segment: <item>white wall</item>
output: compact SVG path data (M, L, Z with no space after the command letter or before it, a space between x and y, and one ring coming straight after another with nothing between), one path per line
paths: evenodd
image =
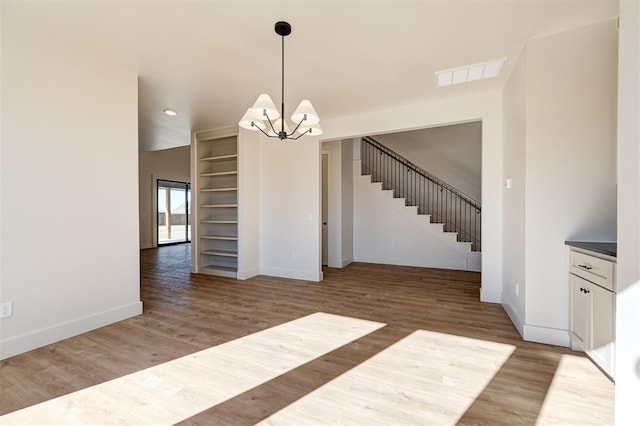
M260 274L260 158L259 133L239 128L238 139L238 223L238 279L246 279Z
M472 122L453 125L436 127L406 132L375 135L374 139L391 149L426 171L447 183L476 201L481 202L482 122Z
M568 251L563 241L570 239L616 240L616 177L615 173L616 113L617 35L615 20L596 24L532 40L527 42L526 63L526 227L525 231L526 251L525 262L526 300L525 339L568 345Z
M260 136L260 269L260 273L266 275L315 281L321 280L321 173L321 146L317 138L304 137L297 141L281 141Z
M0 299L13 302L13 316L0 320L1 332L0 357L4 358L141 313L142 309L139 292L137 132L137 76L135 72L103 60L93 52L83 51L56 41L55 34L41 33L36 29L17 24L10 4L2 4L2 154L1 175L2 189L0 209L2 221Z
M175 181L190 182L190 145L164 150L139 153L139 202L140 216L139 220L140 232L140 248L145 249L157 246L156 208L157 198L156 190L158 179L171 180Z
M323 121L323 140L331 140L417 129L440 125L482 120L482 203L483 207L482 230L482 278L481 301L500 303L502 299L502 139L502 91L482 92L462 97L451 97L424 103L410 104L398 107L331 119Z
M635 424L640 416L640 405L637 400L640 393L640 183L640 4L636 1L622 1L620 5L619 58L618 81L618 151L617 155L618 167L618 239L617 280L618 292L616 302L616 372L615 419L617 425L628 425Z
M358 262L450 269L479 271L481 254L470 252L470 244L457 243L455 235L442 233L442 224L431 224L427 215L417 215L417 207L406 207L404 199L393 198L393 190L382 190L381 183L371 183L371 176L361 176L359 166L354 171L354 229L353 234L354 260Z
M524 334L525 305L525 208L526 164L525 160L526 130L526 49L523 49L518 58L512 58L516 62L503 90L504 114L503 182L508 178L511 182L511 188L503 187L503 306L521 334Z

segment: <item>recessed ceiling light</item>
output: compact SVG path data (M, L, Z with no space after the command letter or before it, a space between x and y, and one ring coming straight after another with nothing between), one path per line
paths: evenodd
M166 115L171 116L176 116L177 114L178 113L174 110L169 108L165 108L163 111Z
M498 60L477 64L440 71L436 71L436 79L437 87L441 87L490 78L497 77L500 73L507 58L503 58Z

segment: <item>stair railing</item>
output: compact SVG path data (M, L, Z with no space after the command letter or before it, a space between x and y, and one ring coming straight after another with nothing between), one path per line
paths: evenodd
M430 214L432 223L443 223L445 232L458 232L458 241L471 242L471 251L481 251L481 205L475 200L411 162L397 153L370 137L362 137L361 142L361 175L372 175L372 182L382 182L383 189L394 190L394 198L405 198L407 206L418 206L418 214Z

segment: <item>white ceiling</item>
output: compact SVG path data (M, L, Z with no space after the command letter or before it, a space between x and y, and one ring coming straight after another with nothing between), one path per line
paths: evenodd
M107 56L137 71L139 75L140 150L154 150L189 144L189 132L234 125L261 92L269 93L276 103L280 103L280 38L272 31L275 21L288 20L294 30L286 40L286 117L303 97L310 99L323 119L448 96L501 87L526 39L617 17L618 0L583 1L579 0L417 1L88 1L3 1L3 12L11 11L12 17L63 42ZM436 89L434 71L505 57L509 58L500 78ZM177 109L178 117L166 117L161 111L167 107Z

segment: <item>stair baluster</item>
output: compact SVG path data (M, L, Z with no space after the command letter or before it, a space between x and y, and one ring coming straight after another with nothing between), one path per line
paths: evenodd
M472 251L481 251L481 207L480 203L438 178L419 167L397 153L370 137L362 137L361 142L361 174L372 176L372 181L382 183L382 189L393 189L395 198L405 198L407 206L418 206L418 214L431 215L431 223L443 223L445 232L456 232L458 236L458 241L470 242Z

